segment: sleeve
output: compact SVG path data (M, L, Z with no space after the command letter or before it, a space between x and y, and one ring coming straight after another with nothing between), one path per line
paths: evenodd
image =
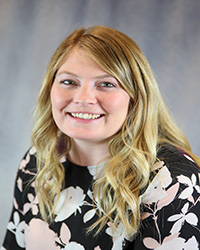
M22 160L19 167L16 178L15 183L14 191L13 206L7 229L2 247L1 249L4 250L20 250L25 249L25 237L24 233L25 231L26 217L24 211L27 210L25 204L28 200L29 195L28 194L29 190L33 190L33 188L30 183L31 179L35 176L35 172L33 168L34 162L34 156L32 155L33 151L30 150L25 156Z
M137 250L135 249L145 250L149 249L166 250L166 249L175 250L189 249L196 250L200 249L200 170L193 161L186 159L185 160L167 165L163 161L163 166L158 172L145 192L142 196L142 204L143 210L141 228L139 233L135 239L130 245L128 249Z

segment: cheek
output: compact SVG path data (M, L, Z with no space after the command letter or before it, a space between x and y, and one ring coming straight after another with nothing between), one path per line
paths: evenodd
M59 110L63 108L64 106L64 99L63 95L61 91L59 91L59 89L53 85L51 91L51 99L52 107L53 111L55 109L59 109Z
M110 112L111 113L115 114L119 113L123 113L124 115L125 116L126 116L128 111L130 100L130 96L128 94L124 93L125 94L115 96L108 98L106 104L107 102L107 106Z

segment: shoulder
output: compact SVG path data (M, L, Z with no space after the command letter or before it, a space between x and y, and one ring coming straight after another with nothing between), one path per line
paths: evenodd
M37 172L36 154L36 151L34 147L31 147L25 154L20 163L19 166L16 179L16 182L18 186L25 185L25 186L33 180Z
M184 152L174 147L165 144L158 152L158 157L161 161L154 165L153 172L148 186L145 191L141 196L141 216L142 224L141 231L143 244L147 247L153 249L159 246L164 248L170 245L174 250L174 244L182 242L184 250L187 244L191 243L193 247L190 249L195 249L199 242L200 220L200 169L190 157Z
M200 174L200 169L189 155L185 152L171 145L165 144L158 150L157 156L160 161L163 161L164 164L163 165L167 167L170 172L174 177L180 175L180 174L188 176L190 176L193 174Z
M159 149L157 156L160 161L153 166L150 181L148 186L142 194L141 197L142 197L141 201L146 204L161 203L164 198L168 197L171 202L176 197L190 199L192 199L191 195L194 195L193 199L199 198L200 188L200 169L195 163L190 156L189 156L184 152L170 145L165 145Z
M34 180L37 172L36 161L36 157L35 155L36 151L32 146L26 153L22 159L19 166L17 173L15 182L14 195L14 207L19 210L22 211L24 210L24 204L28 202L29 202L30 197L30 193L32 193L34 197L35 196L34 185Z
M30 171L36 173L36 149L33 147L31 147L25 154L20 163L19 170L20 171L25 172Z

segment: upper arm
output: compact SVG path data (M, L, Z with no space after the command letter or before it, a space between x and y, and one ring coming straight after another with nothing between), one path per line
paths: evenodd
M27 209L26 204L30 203L29 198L28 190L31 188L34 189L31 186L30 180L34 177L34 171L32 171L34 163L34 158L31 154L31 151L29 151L22 160L19 167L16 178L15 183L13 202L13 206L6 233L3 244L4 249L9 250L13 249L17 250L20 249L25 249L25 238L24 236L26 220L25 216L24 216Z

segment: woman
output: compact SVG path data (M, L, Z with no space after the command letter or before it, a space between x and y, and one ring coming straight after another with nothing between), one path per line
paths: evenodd
M36 122L32 135L33 146L25 156L20 165L16 181L14 205L7 232L2 249L96 249L165 249L169 247L173 249L198 249L200 228L200 161L191 151L190 145L171 117L165 106L147 60L135 42L123 33L107 27L97 26L87 29L78 29L65 39L55 52L50 60L39 96L36 111Z

